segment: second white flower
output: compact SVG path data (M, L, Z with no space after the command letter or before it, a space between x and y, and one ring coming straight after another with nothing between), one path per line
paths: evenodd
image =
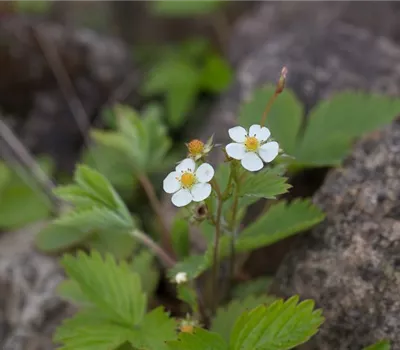
M171 194L173 193L172 202L176 207L182 207L188 205L191 201L200 202L208 198L211 193L212 188L208 182L214 177L214 169L210 164L206 163L199 166L197 170L195 161L189 158L182 161L176 168L174 172L171 172L164 180L163 185L164 191Z

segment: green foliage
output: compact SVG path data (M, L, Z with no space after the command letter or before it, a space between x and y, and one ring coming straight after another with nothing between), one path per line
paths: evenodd
M284 350L293 348L305 342L318 331L319 326L323 323L324 319L321 315L321 310L314 310L314 301L308 300L298 303L298 297L296 296L284 302L281 300L276 301L269 306L261 305L254 309L248 312L244 312L235 323L230 339L230 350L252 350L256 349L275 350Z
M219 335L200 328L195 328L193 334L187 333L180 333L179 340L175 341L169 342L169 349L172 350L228 350L228 346L224 341Z
M81 252L75 257L67 255L63 258L62 262L67 274L79 287L80 295L75 292L75 299L91 300L93 305L81 311L71 319L65 321L62 326L58 328L55 337L55 341L64 345L60 349L80 350L89 349L115 349L128 342L134 347L149 350L164 350L168 349L164 342L176 339L175 330L175 323L160 307L145 315L146 305L146 297L142 290L139 275L133 272L127 263L117 264L112 256L108 254L104 260L99 253L93 252L89 256Z
M22 178L20 176L23 170L17 172L11 169L4 163L0 161L0 229L11 230L17 229L37 221L47 218L51 212L51 204L47 198L41 193L41 189L38 188L31 178L26 177ZM46 174L50 175L53 169L53 165L47 158L41 158L37 161Z
M232 293L233 298L244 298L248 296L254 295L259 296L257 295L262 295L266 293L272 282L272 278L268 277L258 277L260 278L253 279L239 284L233 288Z
M298 100L291 91L285 90L277 99L268 115L267 124L273 136L280 144L284 151L294 157L297 164L303 166L336 166L340 164L349 152L351 144L357 137L390 123L400 112L400 100L388 97L358 92L342 92L335 95L330 99L322 102L312 109L308 116L304 130L302 130L303 116L303 109ZM252 99L241 107L239 124L246 126L259 122L267 102L274 92L276 88L269 86L255 92Z
M243 253L251 251L255 249L271 245L276 242L305 230L313 226L323 220L324 214L308 200L304 200L298 199L288 204L284 201L279 202L271 206L269 210L257 220L242 231L235 242L235 250L239 253ZM213 243L210 242L206 252L202 255L192 255L177 263L169 272L171 278L179 272L186 272L189 280L197 277L210 267L213 261ZM223 236L220 241L220 250L219 254L220 258L224 258L228 256L230 251L230 240L228 236Z
M232 72L226 60L212 51L209 45L194 40L194 44L184 43L172 50L168 51L164 51L164 54L154 54L158 59L153 59L154 63L149 72L141 91L143 95L148 97L158 95L164 95L169 125L173 128L177 128L183 125L187 118L187 114L192 111L199 93L204 92L219 93L227 87L231 80L232 76Z
M96 247L103 251L108 251L108 248L118 256L123 257L128 256L134 247L133 240L128 234L136 225L124 203L104 176L87 166L81 165L76 168L74 179L75 185L60 186L54 191L57 196L73 205L71 209L56 219L37 235L36 242L38 248L47 252L58 251L85 243Z
M93 305L91 301L87 298L80 288L78 283L75 280L67 279L63 281L57 286L57 294L63 298L64 299L81 306L91 306Z
M190 251L190 247L189 226L188 221L181 217L177 216L174 221L171 230L171 239L174 250L178 257L182 259L188 256Z
M16 0L18 1L13 1L13 6L14 4L15 8L18 13L33 14L44 14L50 12L52 3L50 2L52 1L34 0Z
M166 17L188 17L192 16L209 14L218 10L222 4L222 1L218 0L202 0L180 1L173 0L167 1L161 0L157 0L150 3L150 8L153 13L159 16Z
M257 297L250 295L243 299L236 299L230 302L228 305L218 308L216 314L212 320L210 329L211 331L219 334L224 339L229 342L231 332L235 322L243 312L247 311L256 307L261 304L273 302L274 298L265 295Z
M160 273L155 263L154 255L148 251L142 249L139 253L135 254L130 264L131 266L131 270L138 274L140 277L143 291L149 296L153 295L157 287L160 277Z
M390 350L391 348L391 346L390 341L386 340L381 340L374 344L364 348L364 350Z

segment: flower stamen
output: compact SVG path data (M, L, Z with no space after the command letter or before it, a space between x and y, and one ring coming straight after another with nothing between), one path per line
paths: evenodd
M251 152L255 152L259 147L259 143L258 139L254 136L247 136L245 141L244 144L246 148L247 151Z
M182 174L180 181L183 187L186 188L190 188L195 184L196 180L195 175L191 172L186 172Z

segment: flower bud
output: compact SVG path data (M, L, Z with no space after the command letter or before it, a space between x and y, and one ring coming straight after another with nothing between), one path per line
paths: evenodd
M284 89L286 81L286 77L288 72L288 69L284 66L281 71L281 74L279 80L277 84L276 91L277 94L281 93Z
M193 157L201 156L203 154L204 150L204 143L201 141L197 139L194 139L187 144L188 152L189 150L189 155Z

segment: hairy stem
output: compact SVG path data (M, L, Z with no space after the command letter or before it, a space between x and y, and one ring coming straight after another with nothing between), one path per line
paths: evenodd
M161 243L162 247L172 255L174 255L170 239L170 233L167 225L164 220L162 208L161 204L156 195L154 188L147 175L141 173L138 177L139 181L145 192L150 202L152 208L156 215L160 225L161 231Z
M260 123L261 126L264 126L265 123L269 112L272 106L279 94L279 92L277 91L275 91L274 95L270 98L265 109L261 120Z
M147 235L142 232L138 230L135 230L130 233L133 237L137 239L150 249L160 260L166 268L170 268L174 266L176 262L174 259L155 242Z

